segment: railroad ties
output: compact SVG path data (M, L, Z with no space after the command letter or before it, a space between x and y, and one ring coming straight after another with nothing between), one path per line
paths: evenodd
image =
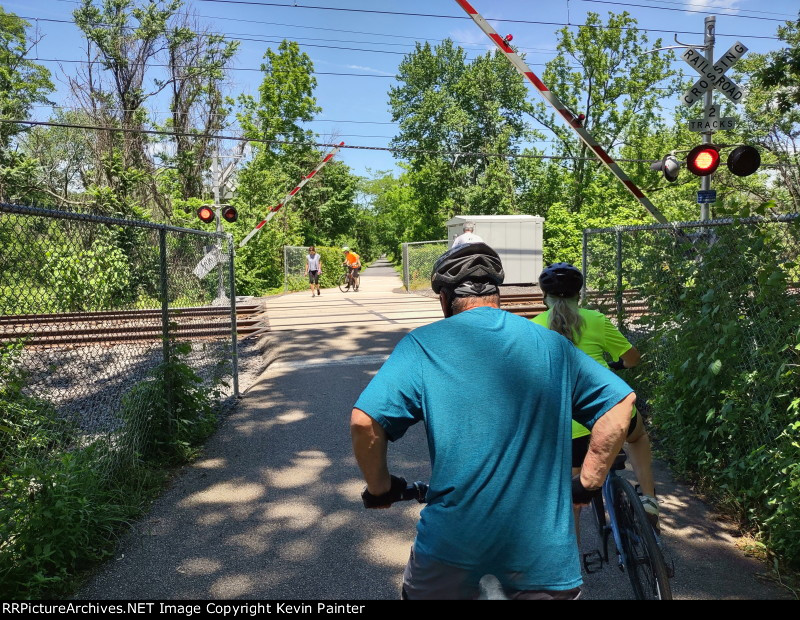
M42 314L12 315L0 316L0 344L22 340L27 347L77 346L90 344L161 340L163 336L162 311L157 309L144 309ZM169 334L181 340L206 340L231 338L231 311L229 306L204 306L189 308L171 308L168 314L171 325ZM248 302L237 304L236 311L237 334L240 339L268 330L263 302Z
M588 292L586 307L597 310L611 318L616 318L618 302L627 317L633 318L645 314L648 308L645 300L641 299L638 291L633 289L624 291L620 299L613 293ZM548 307L544 305L542 292L538 291L529 293L501 295L500 302L503 309L526 318L532 318L546 311Z

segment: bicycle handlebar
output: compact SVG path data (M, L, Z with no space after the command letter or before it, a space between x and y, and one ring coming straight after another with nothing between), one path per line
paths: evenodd
M426 496L429 486L429 485L420 481L416 481L408 484L405 490L401 494L400 501L406 501L415 500L420 503L426 503Z

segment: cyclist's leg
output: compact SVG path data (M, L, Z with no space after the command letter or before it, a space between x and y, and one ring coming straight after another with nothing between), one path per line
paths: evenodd
M586 435L572 439L572 476L578 475L579 473L588 449L590 439L591 435ZM575 529L579 548L580 546L580 521L581 507L573 504L573 511L575 523Z
M650 441L639 412L631 419L631 426L628 431L626 451L629 457L638 482L643 493L651 496L655 494L652 467L652 457Z

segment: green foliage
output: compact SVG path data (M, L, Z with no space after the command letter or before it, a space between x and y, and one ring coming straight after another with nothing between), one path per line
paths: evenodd
M778 37L790 45L788 47L769 54L767 63L758 69L754 76L756 86L775 93L778 111L786 113L800 105L800 88L797 83L800 79L800 18L794 22L787 21L785 25L778 28Z
M132 388L124 398L120 416L126 425L120 435L101 439L84 437L49 404L24 394L25 375L20 371L21 344L0 348L0 586L4 598L19 599L52 598L70 593L80 573L112 553L121 528L141 513L161 488L166 466L180 464L195 454L197 446L216 428L217 410L212 401L219 396L215 388L202 387L200 379L183 360L189 345L172 344L170 360L154 370L150 378Z
M192 349L188 343L170 343L170 359L154 369L148 379L137 384L123 397L121 416L125 423L123 441L139 458L149 461L176 463L183 462L191 456L193 448L201 443L216 428L217 412L214 403L219 396L219 390L216 386L209 389L183 358Z
M452 154L418 153L411 152L405 157L409 162L409 171L406 177L416 212L413 221L413 241L443 237L444 224L452 215L465 214L515 213L518 208L514 186L515 164L513 160L472 154L481 152L516 153L522 140L532 136L523 116L533 110L526 99L527 91L524 84L501 53L488 53L468 63L464 50L447 39L439 45L417 44L415 51L404 58L398 69L398 86L390 88L389 97L393 120L399 121L399 133L391 143L399 149L422 149L430 151L446 151Z
M103 239L97 239L90 249L85 249L79 246L56 246L46 253L46 260L41 269L40 279L54 295L62 311L99 310L120 307L122 301L130 298L131 268L128 258L122 250Z
M695 237L661 234L639 239L634 253L630 238L626 238L626 272L648 301L647 337L635 343L647 359L639 375L643 395L648 395L659 435L676 471L700 481L709 492L735 509L746 522L759 529L769 548L797 566L800 548L796 533L800 515L798 404L800 399L800 308L789 284L796 280L798 224L722 227Z
M582 231L586 226L586 218L579 213L572 213L560 203L555 203L548 209L545 216L544 231L544 263L566 262L580 266L582 253Z
M37 103L48 103L46 95L53 90L50 73L45 67L26 58L31 45L26 33L29 23L0 7L0 117L7 119L29 119L32 106ZM12 143L15 137L23 131L23 126L0 122L0 200L4 201L17 196L28 198L32 179L35 171L35 161L14 149Z

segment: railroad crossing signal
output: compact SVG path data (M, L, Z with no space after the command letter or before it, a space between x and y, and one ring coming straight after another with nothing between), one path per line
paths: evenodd
M732 174L742 177L747 176L753 173L759 168L761 161L760 152L755 148L748 145L741 145L733 150L730 154L727 161L727 166Z
M716 87L720 91L734 103L739 103L743 96L743 92L740 87L723 74L735 64L746 52L748 48L738 41L711 67L704 55L694 48L687 49L682 55L682 59L699 72L702 77L681 96L681 103L690 107L708 91Z
M686 161L688 170L693 174L699 176L708 176L717 170L720 162L720 155L717 147L710 144L703 144L693 148L688 155Z
M216 216L213 208L207 205L204 205L198 209L197 214L200 220L206 224L210 223L214 221Z
M197 214L200 220L206 224L214 222L216 218L216 208L221 206L221 217L226 221L232 223L236 222L238 218L238 213L235 207L228 205L204 205L198 209Z
M651 166L652 170L662 171L664 178L670 182L675 182L678 177L680 169L680 162L674 155L670 154L664 157L661 161L654 162Z
M237 221L238 217L238 213L236 209L229 205L227 205L222 207L222 218L228 222L233 223Z

